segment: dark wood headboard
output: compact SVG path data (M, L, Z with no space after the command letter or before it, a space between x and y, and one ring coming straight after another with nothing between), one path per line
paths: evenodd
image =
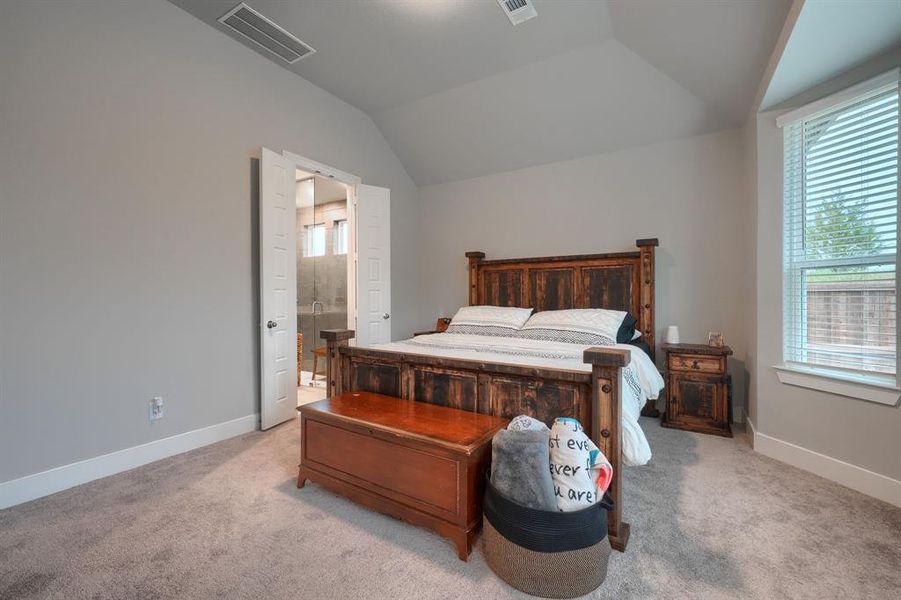
M636 240L637 251L586 255L486 260L484 252L466 252L469 262L469 304L533 308L537 311L579 308L602 308L628 311L638 320L637 327L652 350L652 359L655 352L655 248L660 244L656 238Z

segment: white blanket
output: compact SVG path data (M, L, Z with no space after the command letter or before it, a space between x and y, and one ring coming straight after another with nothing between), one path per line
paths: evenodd
M408 340L377 345L378 349L409 353L492 362L591 372L591 365L583 363L583 352L588 346L528 339L444 333L418 336ZM622 393L623 403L622 425L623 437L623 459L626 466L636 466L645 464L651 459L651 452L646 438L637 420L646 400L656 399L664 384L662 377L649 357L640 349L631 345L617 344L611 348L628 350L631 355L631 362L623 371Z

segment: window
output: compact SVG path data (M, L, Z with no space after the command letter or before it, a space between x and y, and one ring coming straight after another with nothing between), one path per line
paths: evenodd
M305 240L304 257L317 257L325 255L326 247L326 230L324 224L305 225Z
M784 358L786 366L799 366L843 378L895 386L897 366L896 337L896 254L898 238L898 178L899 100L897 74L893 74L852 93L843 93L839 102L816 103L814 112L778 123L784 126Z
M336 220L334 228L334 241L333 246L335 255L347 254L348 248L348 221L344 219L342 220Z

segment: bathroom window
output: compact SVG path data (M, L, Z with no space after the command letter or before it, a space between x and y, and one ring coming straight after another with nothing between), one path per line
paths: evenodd
M326 231L325 224L305 225L305 233L306 239L304 253L304 257L315 257L324 256L326 251Z
M334 232L334 254L338 255L347 254L348 250L348 221L344 219L335 221Z

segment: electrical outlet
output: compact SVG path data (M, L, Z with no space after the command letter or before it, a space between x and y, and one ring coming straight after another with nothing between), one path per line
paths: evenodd
M151 422L159 419L163 417L163 401L162 397L155 397L150 400L149 405L149 419Z

